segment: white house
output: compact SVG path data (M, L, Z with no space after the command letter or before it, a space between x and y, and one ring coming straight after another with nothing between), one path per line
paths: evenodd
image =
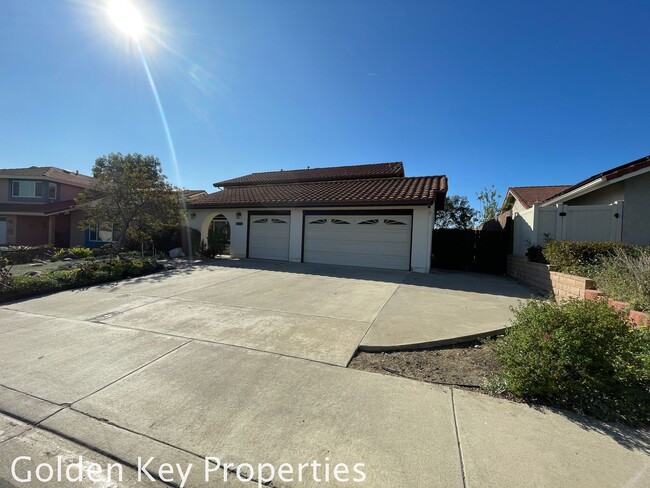
M227 220L230 228L230 252L233 257L383 268L428 272L430 268L432 233L436 207L443 206L447 188L447 176L405 177L402 162L256 173L213 184L221 191L196 198L188 206L191 227L201 231L202 239L206 238L213 219Z
M524 255L529 245L543 244L547 239L577 241L598 241L621 242L640 245L650 245L650 168L650 155L594 175L572 186L542 187L514 187L509 189L504 203L507 208L512 206L513 228L513 255Z

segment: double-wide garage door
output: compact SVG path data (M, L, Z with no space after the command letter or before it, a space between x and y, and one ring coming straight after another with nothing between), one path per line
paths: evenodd
M410 268L411 233L412 215L333 215L306 215L304 221L304 241L303 261L313 263L334 264L406 270Z
M304 217L303 250L303 262L406 270L410 269L411 234L412 215L377 215L343 214L322 215L308 214ZM255 214L250 217L248 257L254 258L289 261L291 215L269 214Z

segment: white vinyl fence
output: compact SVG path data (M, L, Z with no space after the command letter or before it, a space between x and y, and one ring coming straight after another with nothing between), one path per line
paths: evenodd
M521 256L525 255L527 248L532 245L540 245L549 240L586 241L599 241L616 242L621 241L622 231L623 201L605 205L588 205L570 206L561 204L551 207L543 207L535 206L525 211L516 213L513 217L513 254Z

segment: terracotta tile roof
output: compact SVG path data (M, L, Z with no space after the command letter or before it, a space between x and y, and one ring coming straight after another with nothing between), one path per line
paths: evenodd
M427 176L409 178L401 177L343 180L282 184L226 187L224 190L194 199L189 206L193 208L245 208L339 206L406 205L410 204L421 205L430 204L435 201L439 205L443 203L447 188L447 176Z
M215 187L225 187L304 182L325 181L377 178L403 177L405 173L401 162L384 163L307 169L255 173L232 179L214 183Z
M60 213L73 209L75 206L74 200L68 200L64 201L38 204L20 203L0 203L0 214L6 215L20 213L27 213L49 215Z
M553 185L551 186L532 186L512 187L507 191L510 193L527 209L531 208L535 204L545 201L570 187L569 185Z
M601 179L606 181L610 181L645 168L650 167L650 155L605 171L594 175L574 185L565 187L566 188L554 195L549 196L546 200L550 200L551 199L578 189L583 186L594 181Z
M75 186L86 188L92 187L94 181L92 177L78 173L50 166L42 167L33 166L26 168L0 169L0 178L34 178L43 179L56 182L68 184Z
M182 190L183 196L188 200L193 200L199 196L206 195L207 195L207 191L203 190Z

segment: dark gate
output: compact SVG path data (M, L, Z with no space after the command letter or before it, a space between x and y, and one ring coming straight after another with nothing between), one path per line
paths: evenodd
M506 274L506 258L508 250L508 232L504 230L479 230L439 229L433 231L432 256L432 267L446 269L497 274Z

